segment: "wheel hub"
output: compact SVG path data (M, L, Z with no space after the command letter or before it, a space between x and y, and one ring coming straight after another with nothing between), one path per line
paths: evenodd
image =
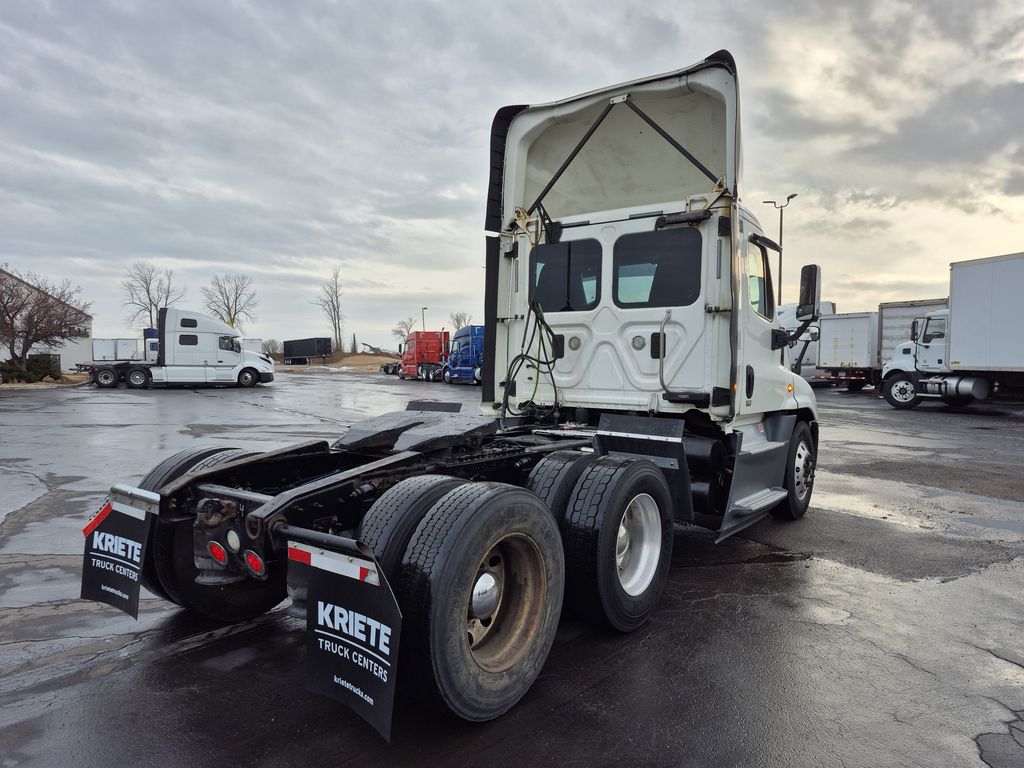
M473 617L479 619L485 619L495 612L499 603L501 592L497 579L489 572L484 572L479 577L473 589L471 599L471 612Z
M642 493L634 497L627 506L619 525L615 546L616 568L620 584L624 591L631 596L637 596L643 593L653 580L660 561L662 529L660 511L654 498L648 494Z

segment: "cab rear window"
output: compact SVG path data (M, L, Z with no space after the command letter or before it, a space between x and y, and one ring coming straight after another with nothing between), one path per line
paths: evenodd
M624 308L689 306L699 298L701 291L701 235L696 229L686 228L624 235L616 241L613 257L613 292L615 305Z
M583 311L595 308L600 300L601 282L601 246L595 238L575 241L539 245L533 251L530 258L530 299L540 304L543 312Z

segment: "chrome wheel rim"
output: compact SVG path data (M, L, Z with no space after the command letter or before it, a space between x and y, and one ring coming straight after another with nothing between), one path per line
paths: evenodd
M891 386L891 394L894 400L898 402L905 403L912 401L916 394L913 382L908 379L900 379Z
M810 447L805 441L801 441L797 447L794 458L793 477L793 488L798 500L803 501L810 492L813 485L814 466L813 459L813 454Z
M144 372L136 371L130 374L130 380L133 385L140 386L144 384L146 380L146 376Z
M648 588L653 580L660 561L662 530L660 510L656 501L648 494L642 493L635 496L626 507L617 530L615 545L616 572L622 589L630 596L639 596Z
M100 372L97 376L97 381L102 384L111 384L114 380L114 376L109 372Z

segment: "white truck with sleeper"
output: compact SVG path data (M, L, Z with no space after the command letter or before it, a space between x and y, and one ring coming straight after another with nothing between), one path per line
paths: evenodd
M82 595L136 613L140 581L154 594L220 621L246 621L291 596L291 611L306 621L307 687L345 703L388 737L396 686L469 722L494 719L526 695L548 656L564 604L597 623L629 633L654 613L667 583L676 522L696 523L717 530L719 541L771 515L783 521L801 518L811 501L818 441L817 409L811 387L785 365L782 352L818 315L820 268L802 268L798 330L789 334L777 320L769 251L779 250L740 201L740 104L735 62L722 50L690 67L539 106L515 105L498 110L492 125L485 256L485 350L479 415L416 407L356 423L336 441L315 440L263 452L214 446L193 448L165 459L136 485L116 485L86 529ZM122 578L104 567L105 547L124 538L138 544Z
M908 328L910 339L897 347L895 354L882 371L884 397L895 409L916 408L923 400L933 399L957 408L987 398L994 392L1024 388L1024 337L1019 328L1019 294L1024 282L1024 252L952 263L950 267L950 293L948 309L936 309L917 317Z
M218 319L192 311L161 307L158 314L158 327L152 337L147 333L140 344L138 339L96 339L93 347L94 361L77 366L88 373L98 388L117 388L122 381L128 388L140 389L155 385L230 385L249 387L274 381L274 364L268 356L243 348L239 332Z

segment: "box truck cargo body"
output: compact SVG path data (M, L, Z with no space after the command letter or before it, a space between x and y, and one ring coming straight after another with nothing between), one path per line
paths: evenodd
M996 392L1024 389L1024 339L1017 323L1019 290L1024 286L1024 252L996 257L951 263L950 268L950 297L948 309L934 310L915 319L910 330L910 340L899 345L893 358L883 369L883 395L894 408L914 408L924 399L938 399L952 406L962 406Z
M818 366L826 371L831 380L846 382L849 389L859 389L875 382L875 371L878 367L878 312L859 312L822 316L820 320L819 353Z
M897 347L908 339L914 319L928 314L934 310L946 309L949 303L947 298L886 302L879 304L879 330L878 351L880 367L883 366L897 354Z

